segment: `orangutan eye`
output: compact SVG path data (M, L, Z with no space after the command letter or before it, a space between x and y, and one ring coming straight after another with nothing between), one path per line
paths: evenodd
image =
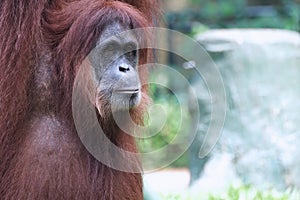
M125 46L126 57L130 59L131 60L135 60L137 56L137 48L136 44L132 43L130 43Z
M103 55L101 56L103 56L107 59L111 58L116 55L117 52L119 47L118 46L120 45L116 44L118 43L112 42L108 44L107 44L104 49L103 51Z

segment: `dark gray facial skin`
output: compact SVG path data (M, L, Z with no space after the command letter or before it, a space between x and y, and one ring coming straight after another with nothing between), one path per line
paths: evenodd
M127 31L126 34L122 33L122 32L130 29L117 22L114 23L106 26L102 33L97 45L91 52L89 55L89 60L92 66L91 72L96 90L96 106L99 112L103 112L103 106L106 106L110 105L111 112L124 111L137 106L141 100L141 85L137 68L138 60L138 43L132 31ZM106 113L108 108L105 108Z

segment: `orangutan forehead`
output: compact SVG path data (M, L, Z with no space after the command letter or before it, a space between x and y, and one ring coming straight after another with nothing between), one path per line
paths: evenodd
M122 24L121 23L116 21L117 22L113 22L107 25L106 26L103 30L101 34L101 36L98 42L98 44L100 44L107 41L109 38L109 40L113 40L125 42L128 40L132 41L134 38L136 41L134 30L130 31L131 30L130 25L126 25Z

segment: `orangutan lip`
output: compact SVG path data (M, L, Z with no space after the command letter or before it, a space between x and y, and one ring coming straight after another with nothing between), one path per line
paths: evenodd
M141 90L139 89L121 89L117 90L114 90L115 93L130 94L135 94L139 92Z

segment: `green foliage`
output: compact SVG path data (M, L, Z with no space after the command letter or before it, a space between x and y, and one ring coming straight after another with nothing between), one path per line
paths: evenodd
M156 122L160 122L166 120L164 126L161 131L160 131L154 136L150 139L145 140L141 141L141 147L144 152L148 152L154 149L161 148L169 143L174 137L178 131L179 127L178 121L180 121L181 111L177 108L180 106L177 100L174 96L170 91L158 88L157 85L151 84L150 87L150 94L156 94L152 96L153 103L159 105L162 110L164 111L165 115L157 115L149 113L149 116L155 116L157 119L150 119L146 116L146 124L148 124L151 132L156 130Z
M218 0L190 0L191 8L177 12L166 13L166 21L170 28L186 33L192 33L193 35L195 25L202 24L211 28L276 28L294 30L299 31L300 13L300 4L292 0L279 0L273 3L266 4L264 1L255 1L251 5L251 1L243 0L232 0L228 1Z
M244 185L246 186L235 187L231 187L223 194L189 194L172 194L162 195L162 199L165 200L191 200L195 199L208 200L242 200L240 199L247 200L294 200L299 199L299 192L296 190L287 189L286 191L280 192L273 190L269 190L263 191L256 189L249 185Z
M237 200L241 199L250 200L291 200L294 198L292 193L289 191L280 193L276 191L271 190L263 191L258 190L248 185L246 186L242 186L237 188L231 187L230 187L225 195L209 195L209 200Z
M196 35L206 31L209 30L209 27L199 22L195 23L194 23L192 27L190 35L193 37L193 36L197 36Z
M152 99L154 105L158 105L151 110L151 105L145 120L145 124L149 126L147 128L150 133L155 133L154 135L148 138L142 139L137 141L139 148L142 153L145 153L157 150L167 145L175 138L177 134L186 134L180 131L182 128L184 131L187 124L182 123L189 117L186 113L182 112L182 106L186 105L180 105L176 96L168 89L155 84L149 84L149 93ZM188 157L185 152L178 160L171 164L172 167L186 167L188 163ZM161 126L162 122L164 122L162 128ZM152 76L156 76L156 74L152 74ZM153 118L150 117L153 116ZM161 127L161 129L158 128ZM180 148L180 146L177 147Z
M198 7L198 10L201 11L200 16L204 17L208 19L215 20L224 18L225 19L234 18L241 15L241 8L245 7L245 3L247 3L243 0L233 0L229 1L217 0L213 1L209 0L191 0L193 6Z

